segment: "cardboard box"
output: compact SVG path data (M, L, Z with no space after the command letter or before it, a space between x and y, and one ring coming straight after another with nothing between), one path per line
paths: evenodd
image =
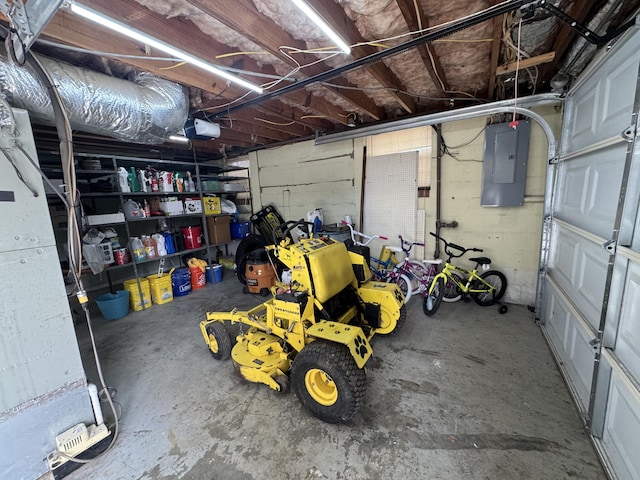
M204 210L206 215L216 215L221 214L221 206L220 197L215 197L207 196L203 198Z
M231 215L219 215L206 218L209 240L209 244L220 244L229 242L231 239L230 227L231 219Z
M184 203L184 210L185 214L191 214L202 213L202 204L200 198L185 198Z
M168 201L160 202L159 206L160 210L164 212L166 216L176 215L180 215L184 214L183 204L181 200L172 200Z

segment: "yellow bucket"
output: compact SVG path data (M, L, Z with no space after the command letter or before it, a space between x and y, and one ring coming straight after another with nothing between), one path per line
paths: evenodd
M167 303L173 300L173 294L171 278L171 274L167 273L158 278L157 274L146 277L150 284L152 301L156 304L162 304Z
M143 309L143 301L144 303L144 308L148 308L152 306L151 298L151 294L149 281L147 279L141 278L140 283L143 295L141 300L138 284L136 279L127 280L123 282L124 289L130 292L130 301L131 309L135 311L139 311Z

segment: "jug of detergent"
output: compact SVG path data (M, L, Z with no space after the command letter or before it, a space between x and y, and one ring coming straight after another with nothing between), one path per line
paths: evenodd
M162 256L167 255L165 244L164 236L161 234L156 233L152 235L152 239L156 242L156 247L158 256Z
M162 237L163 235L164 241L164 245L166 252L166 254L169 254L176 253L176 247L175 247L173 234L169 232L163 232Z

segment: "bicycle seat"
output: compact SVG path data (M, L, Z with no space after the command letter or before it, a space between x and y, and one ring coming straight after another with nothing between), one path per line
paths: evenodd
M481 265L486 265L491 264L491 259L487 257L476 257L472 258L469 258L469 260Z
M424 258L423 263L427 264L431 264L436 265L440 264L444 261L441 259L425 259Z

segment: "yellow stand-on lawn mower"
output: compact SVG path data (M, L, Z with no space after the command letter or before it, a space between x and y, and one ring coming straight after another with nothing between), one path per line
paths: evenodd
M305 238L293 243L289 235L292 229L311 225L301 220L282 224L285 233L279 245L268 246L285 270L282 281L272 288L272 298L249 311L209 312L200 325L202 334L214 358L223 360L231 356L235 366L246 380L264 383L278 392L287 392L290 382L301 403L315 416L328 423L346 422L354 417L364 399L366 388L365 366L372 353L370 341L375 334L389 334L399 329L407 318L403 295L396 284L370 281L371 273L363 256L349 251L344 244L328 238ZM240 323L240 332L233 347L225 322Z

